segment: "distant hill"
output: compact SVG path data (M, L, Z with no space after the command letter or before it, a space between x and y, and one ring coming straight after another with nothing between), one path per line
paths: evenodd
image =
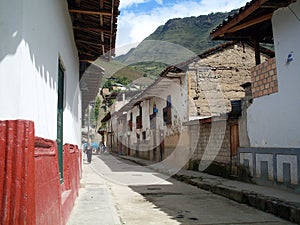
M230 15L234 14L236 10L226 13L212 13L208 15L201 15L197 17L191 17L171 19L165 24L157 28L154 33L153 33L139 44L136 48L130 50L127 54L116 57L116 60L125 64L140 72L144 76L157 76L162 69L169 65L173 65L184 61L188 59L220 44L221 42L210 40L209 33L215 28L226 18ZM152 67L154 71L150 71Z
M192 51L196 54L200 54L206 50L215 46L221 42L212 41L209 36L210 32L215 28L226 18L230 15L236 13L236 9L228 13L212 13L208 15L201 15L197 17L193 17L179 18L169 20L166 24L161 26L157 28L157 30L144 40L157 40L168 41L173 43L178 44Z

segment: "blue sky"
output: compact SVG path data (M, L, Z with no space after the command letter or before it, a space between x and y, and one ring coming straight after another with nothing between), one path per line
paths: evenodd
M120 9L121 13L118 19L118 28L116 50L116 54L123 54L129 49L135 46L145 38L155 31L157 27L166 23L170 18L180 18L194 16L205 15L214 12L224 12L244 6L249 0L120 0Z

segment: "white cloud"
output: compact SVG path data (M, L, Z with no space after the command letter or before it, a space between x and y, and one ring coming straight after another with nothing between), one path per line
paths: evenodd
M203 1L195 0L189 0L185 1L176 2L172 5L164 5L152 9L147 12L135 13L129 10L125 9L119 17L118 22L117 47L129 44L136 43L141 41L155 31L158 26L162 25L172 18L180 18L194 16L204 15L208 14L212 12L221 12L230 11L233 9L238 8L246 4L247 0L201 0ZM142 2L144 0L123 0L123 2L129 3L133 4L138 2ZM118 49L116 49L117 55L118 53Z
M155 0L158 4L162 5L163 4L163 0Z
M122 9L130 7L130 6L139 4L144 3L150 1L148 0L121 0L120 3L120 9Z

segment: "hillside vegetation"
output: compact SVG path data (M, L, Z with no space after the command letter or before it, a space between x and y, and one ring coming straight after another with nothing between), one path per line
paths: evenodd
M210 40L209 33L215 28L226 18L235 12L235 10L228 13L212 13L208 15L203 15L196 17L178 18L169 20L166 24L160 26L148 37L138 45L135 49L131 49L127 54L117 57L116 60L125 64L129 67L137 71L143 76L154 77L158 75L167 65L174 65L187 60L188 59L220 44L221 42Z

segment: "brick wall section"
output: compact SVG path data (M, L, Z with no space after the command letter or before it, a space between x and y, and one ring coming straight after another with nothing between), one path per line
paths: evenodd
M276 63L275 58L273 58L251 69L252 92L252 94L253 98L257 98L263 96L278 92L278 83L277 78Z

